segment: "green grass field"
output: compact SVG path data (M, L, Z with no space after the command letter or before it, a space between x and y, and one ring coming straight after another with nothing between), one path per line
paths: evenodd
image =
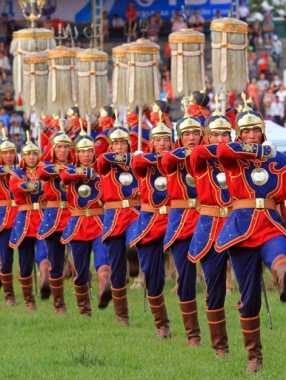
M281 304L277 292L268 292L273 324L273 329L269 330L264 301L261 312L261 327L264 361L264 368L260 373L246 374L247 356L244 346L236 306L238 298L237 288L226 300L227 327L230 347L230 353L227 357L216 360L211 346L204 308L204 284L199 282L197 296L202 339L202 346L198 348L188 348L177 296L170 293L175 281L167 281L165 288L165 295L169 316L172 339L163 341L156 339L156 332L149 306L146 313L143 309L143 290L130 290L128 285L128 297L130 317L130 328L115 323L112 301L106 310L97 310L96 277L94 275L93 284L95 298L92 302L93 312L92 319L79 316L71 280L65 281L65 292L68 315L56 316L53 311L52 300L41 301L38 294L36 300L38 309L35 313L26 311L18 281L14 281L17 305L12 308L6 308L2 288L0 294L0 337L1 341L0 364L0 379L10 380L19 379L23 380L34 379L155 379L220 379L286 379L285 362L286 332L286 304ZM269 272L265 280L267 284L269 278Z

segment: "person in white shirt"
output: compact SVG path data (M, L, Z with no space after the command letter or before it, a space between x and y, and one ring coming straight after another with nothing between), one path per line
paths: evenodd
M249 14L249 10L245 5L244 1L243 0L240 2L239 9L238 7L239 12L240 20L247 22L247 18Z
M275 100L271 103L271 105L270 109L271 115L274 119L275 122L281 126L283 126L284 112L284 104L279 101L279 97L277 96L275 96Z
M277 91L276 91L275 95L278 96L279 100L279 101L283 103L286 97L286 91L283 85L282 84L279 86L279 90Z

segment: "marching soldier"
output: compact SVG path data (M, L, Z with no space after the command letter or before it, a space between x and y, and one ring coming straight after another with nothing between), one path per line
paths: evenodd
M265 139L265 125L261 114L253 110L246 105L242 113L237 117L238 137L243 143L233 143L221 144L218 148L218 156L222 164L229 174L229 187L232 191L235 199L233 203L233 211L220 232L216 244L216 248L219 252L228 248L239 287L241 298L238 308L245 346L248 351L248 361L247 372L258 372L262 366L262 358L260 334L261 278L261 260L274 275L278 283L280 300L286 303L286 229L285 225L286 165L286 156L276 151L276 146ZM281 207L282 217L277 212L277 205Z
M216 357L227 355L228 351L228 342L224 306L226 291L226 274L228 253L226 249L219 254L214 247L215 240L231 209L232 201L232 197L228 190L226 182L226 176L220 163L217 158L217 144L222 141L230 141L231 122L217 110L208 118L207 123L209 128L205 131L209 134L209 141L210 145L202 145L194 147L193 151L186 159L189 173L195 180L195 184L201 206L200 216L197 223L189 248L188 259L182 271L182 278L179 285L179 293L189 286L189 282L187 274L189 270L188 266L200 260L204 272L206 285L206 309L212 344Z
M126 273L127 273L125 252L130 240L133 227L133 222L138 219L140 203L138 197L138 183L131 166L132 160L129 132L116 120L114 128L109 131L108 138L111 152L100 155L97 162L99 172L105 201L105 211L103 233L103 241L106 246L108 253L112 271L111 277L113 302L117 321L129 327L129 320L126 287Z
M15 296L13 286L13 275L12 271L13 267L13 249L9 246L9 242L12 229L17 213L17 208L11 191L9 187L9 179L10 175L8 172L10 169L15 168L18 161L15 144L4 136L0 146L0 224L0 251L1 273L0 277L2 281L4 293L5 293L6 305L8 307L15 305Z
M21 151L22 157L18 170L17 168L9 170L10 176L9 186L14 196L15 201L18 206L18 213L12 231L10 239L10 247L14 248L18 248L20 272L20 281L27 310L31 311L36 310L36 305L33 293L33 285L32 274L35 252L35 245L37 248L37 262L40 267L41 262L47 258L47 252L44 242L36 238L39 226L43 217L43 210L46 207L42 181L36 176L36 171L39 161L39 149L35 144L31 143L27 133L27 141ZM42 290L47 294L43 297L47 297L49 290L48 284L44 284L47 286Z
M106 308L111 298L110 283L110 267L106 250L101 241L102 237L103 218L104 212L102 205L102 191L99 177L96 171L94 144L93 139L85 134L83 128L79 136L75 141L76 159L76 165L66 164L60 174L63 182L67 190L67 198L70 209L71 216L63 232L61 239L62 244L70 243L72 259L74 268L74 277L73 279L79 312L83 316L91 316L92 311L91 309L89 295L89 276L90 256L92 249L94 253L94 265L97 271L98 277L98 308Z
M139 180L139 186L142 203L140 215L135 225L134 236L131 242L131 246L136 244L139 254L139 258L142 270L145 275L145 280L148 291L148 298L157 331L157 337L165 339L170 337L169 322L163 294L165 279L164 246L164 237L166 230L170 205L170 198L167 193L166 178L161 172L158 167L158 157L160 153L171 148L172 130L161 121L159 121L156 126L151 131L150 153L140 154L136 155L133 160L132 165L134 171Z
M179 137L176 145L181 147L169 152L163 152L159 160L161 171L167 176L167 185L168 193L171 199L171 209L164 241L164 250L171 248L172 253L180 281L184 263L187 258L188 250L199 216L198 209L200 205L198 198L194 180L188 173L186 166L186 156L190 155L193 148L201 143L203 139L202 132L202 127L199 119L192 117L186 113L184 117L180 122L178 126L178 131ZM188 286L179 288L180 306L189 346L200 346L200 331L197 313L196 290L196 264L188 262L188 273L183 274L188 278Z
M73 160L71 153L71 139L62 129L52 138L51 161L43 161L39 163L37 170L37 176L43 181L45 194L47 202L47 207L44 211L44 217L40 225L37 236L38 239L44 239L47 248L50 265L49 270L49 277L50 285L54 301L54 307L57 315L66 314L66 308L64 298L64 290L63 277L65 254L65 245L60 242L61 236L70 216L70 212L68 208L66 193L66 189L60 177L59 173L65 164L70 164Z

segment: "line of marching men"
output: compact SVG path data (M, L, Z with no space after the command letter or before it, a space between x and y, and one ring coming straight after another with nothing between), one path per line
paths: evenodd
M19 277L27 310L36 310L33 293L32 274L35 246L49 266L49 278L56 314L66 314L63 279L65 245L68 244L74 270L73 282L80 314L90 316L89 281L90 253L94 250L94 265L98 273L99 291L99 307L106 308L112 296L117 321L129 327L129 317L126 286L126 246L137 247L158 338L170 338L169 321L163 293L165 277L164 251L171 249L178 274L178 290L179 302L189 346L199 347L201 343L196 297L196 262L200 261L205 275L206 289L205 304L212 345L217 357L227 355L229 351L224 305L226 290L226 276L227 260L231 262L239 285L240 299L237 306L245 345L248 352L248 372L260 371L262 364L260 332L261 280L263 262L278 281L280 300L286 302L286 229L285 225L286 173L286 156L276 151L275 145L266 140L265 125L261 115L246 103L236 119L237 129L236 143L231 141L232 120L217 110L208 116L201 102L205 95L199 94L201 100L190 105L189 110L177 124L178 139L173 143L171 124L168 117L170 107L166 100L157 101L149 116L153 126L149 133L147 125L143 125L143 150L138 152L138 115L132 111L127 116L130 132L121 125L110 107L105 107L96 128L96 138L87 135L83 127L76 126L68 133L61 128L49 136L41 160L38 147L29 141L23 146L21 163L17 164L15 145L5 138L0 146L0 207L1 229L0 233L1 275L7 306L15 304L12 273L13 248L19 248Z

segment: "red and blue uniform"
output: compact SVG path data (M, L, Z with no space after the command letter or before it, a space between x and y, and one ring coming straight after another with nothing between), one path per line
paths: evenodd
M52 280L63 276L65 253L65 245L60 242L61 236L64 229L67 224L70 217L70 212L67 201L66 188L61 179L59 173L63 166L63 165L54 159L54 162L48 161L43 161L38 164L37 172L37 176L43 181L44 191L47 203L47 207L44 211L44 215L38 230L37 238L45 241L48 253L48 257L51 265L49 273Z
M9 242L12 229L18 210L15 203L13 195L9 186L9 176L10 178L9 170L17 168L14 166L0 165L0 170L0 250L1 272L1 276L3 277L3 281L5 281L5 276L12 274L13 260L13 249L9 246Z
M189 260L194 263L200 259L205 276L205 280L207 285L207 291L206 300L207 310L214 310L223 309L226 291L226 272L228 252L224 249L219 255L215 248L214 244L220 231L226 220L229 212L229 208L232 204L232 197L226 184L225 173L222 166L217 157L217 145L202 146L194 147L191 155L187 157L187 166L190 174L195 180L196 188L201 205L201 214L199 218L190 244L188 256Z
M160 170L166 175L167 181L167 187L168 193L171 199L171 208L164 240L164 250L171 248L174 260L179 276L179 284L182 283L182 269L187 257L188 249L200 214L198 213L199 202L194 180L190 175L186 166L186 158L192 151L187 148L182 147L170 152L164 152L159 158ZM196 264L188 261L188 274L184 276L187 277L188 286L179 286L179 293L180 301L184 302L195 299L196 295Z
M97 166L100 177L106 207L104 216L102 241L106 245L112 270L111 281L113 289L122 289L126 284L126 259L125 252L130 240L134 222L138 217L139 213L140 201L138 198L138 182L131 167L132 157L131 153L121 153L111 152L100 155L97 160Z
M77 286L85 286L89 280L89 273L90 255L92 249L94 252L94 262L96 270L103 265L109 265L107 253L105 247L101 242L102 236L103 220L102 197L102 190L99 177L96 173L96 166L88 167L77 167L71 164L66 164L64 168L60 173L61 179L66 187L68 204L69 204L71 215L62 234L61 241L63 244L70 243L75 272L74 277L74 284Z
M36 169L25 168L24 170L15 168L10 170L10 177L9 186L14 196L15 201L18 206L18 213L15 220L10 238L10 247L14 248L18 248L20 269L20 278L26 278L30 277L32 273L35 251L35 244L37 248L36 260L38 265L40 265L41 261L47 258L47 251L44 242L37 239L37 232L42 219L43 219L43 210L45 207L45 197L41 180L36 176Z
M134 157L132 164L134 172L138 178L141 201L142 202L140 215L134 226L133 237L130 245L137 245L141 267L145 275L145 279L149 297L155 297L162 294L165 282L164 251L164 236L166 231L168 220L168 213L171 201L167 191L166 180L165 176L160 170L158 166L158 158L159 152L140 154Z
M242 318L256 317L259 313L261 302L261 260L273 272L273 263L277 257L286 253L286 229L284 221L286 216L284 205L286 190L286 156L278 151L276 158L267 158L271 148L256 143L221 143L218 148L218 156L228 175L228 186L232 189L234 200L234 210L219 233L216 243L216 249L220 252L225 249L229 249L231 259L240 289L241 297L238 308ZM283 218L277 212L276 205L280 205Z

